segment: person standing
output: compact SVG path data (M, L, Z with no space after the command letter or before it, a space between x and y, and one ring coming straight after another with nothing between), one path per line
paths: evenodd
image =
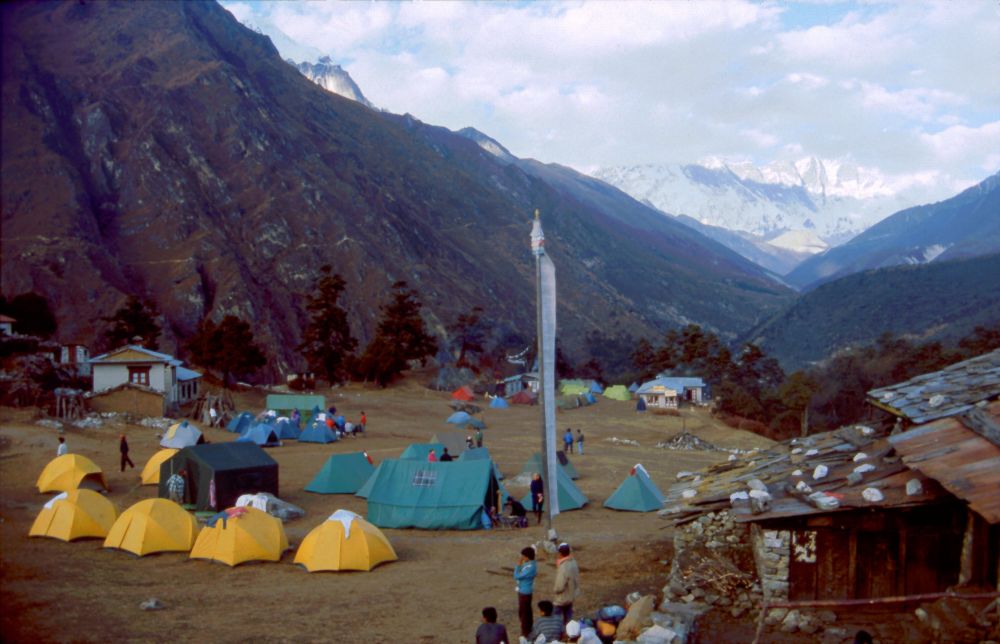
M544 502L544 484L539 474L537 472L533 474L530 486L530 491L532 503L532 509L536 516L537 524L541 524L541 519Z
M519 562L515 567L513 575L517 585L518 605L518 612L522 636L527 637L532 629L534 621L532 606L532 600L534 580L537 575L537 565L535 561L535 549L529 546L522 549Z
M449 452L447 447L443 447L443 452L440 458L440 462L450 462L454 460Z
M476 448L483 448L483 434L482 429L477 428L475 436Z
M557 571L554 586L554 596L553 600L556 614L561 615L564 626L572 619L573 611L573 602L580 592L579 581L579 568L568 543L562 542L558 548L559 556L556 563Z
M124 472L127 464L133 468L136 468L129 456L129 446L125 434L120 434L120 442L119 446L121 458L121 471Z
M479 626L476 632L476 644L511 644L505 626L497 623L497 612L494 607L489 606L482 609L482 619L483 623Z
M581 429L578 429L577 432L576 442L577 446L577 453L582 456L584 453L584 436Z
M57 447L57 457L64 455L68 453L68 446L65 441L64 437L60 436L58 439L59 443Z
M367 421L367 417L365 411L361 411L360 416L359 424L361 433L365 433L366 429Z
M567 428L563 436L564 448L564 452L568 455L572 453L572 447L574 439L571 428Z
M182 469L169 477L166 482L166 488L169 499L179 504L183 505L185 501L186 483L185 478L187 473Z

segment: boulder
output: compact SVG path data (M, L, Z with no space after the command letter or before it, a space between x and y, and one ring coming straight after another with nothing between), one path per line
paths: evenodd
M619 639L635 639L644 627L652 625L651 614L655 606L655 597L652 595L646 595L631 604L624 619L619 623L616 635Z
M677 636L677 633L671 629L656 625L654 625L641 633L635 640L640 644L671 644Z
M161 610L165 608L165 605L158 599L154 597L146 600L140 603L139 607L141 610L148 611Z

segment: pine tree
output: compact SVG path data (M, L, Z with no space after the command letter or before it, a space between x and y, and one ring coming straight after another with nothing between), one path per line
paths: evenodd
M158 349L158 340L161 330L155 319L158 314L155 304L148 300L144 301L134 295L130 295L123 306L118 309L111 317L101 318L112 325L105 330L103 337L108 347L113 348L133 342L134 338L141 338L142 347L154 350Z
M56 331L58 327L56 319L51 310L48 300L42 295L32 292L27 292L16 295L9 302L0 295L0 313L8 315L16 320L13 326L13 331L20 334L38 337L44 339L51 337Z
M208 318L202 320L195 335L188 341L187 346L196 364L222 373L224 385L228 387L232 376L241 377L251 374L267 363L261 348L255 343L254 335L249 323L231 315L226 315L218 325Z
M320 269L321 275L316 282L315 291L308 299L307 309L311 318L303 334L303 342L298 346L312 371L322 374L331 384L343 382L347 378L350 361L357 346L357 341L351 334L346 311L337 303L345 288L345 282L339 274L331 274L331 267L327 264Z
M374 337L361 357L359 371L364 378L373 380L383 387L399 376L411 360L420 360L422 365L426 364L426 358L437 351L437 343L434 337L429 335L420 314L422 305L416 297L416 293L408 287L406 281L397 281L394 285L390 302L381 307L381 317Z
M482 320L483 309L479 306L475 306L470 313L462 313L449 328L453 335L455 341L459 347L459 355L455 365L461 367L467 365L466 356L473 353L481 353L484 348L485 335Z

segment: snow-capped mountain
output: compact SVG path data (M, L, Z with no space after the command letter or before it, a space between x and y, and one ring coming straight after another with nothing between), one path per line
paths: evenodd
M893 189L879 172L846 162L806 158L796 162L775 162L762 167L746 162L734 163L712 158L698 165L653 165L608 167L597 170L593 176L613 185L637 199L651 203L664 212L687 215L705 224L748 233L765 238L778 238L777 246L789 240L778 236L790 231L808 231L824 243L801 245L797 239L789 248L819 252L827 245L836 245L849 239L889 215L915 203L914 199Z
M302 74L328 91L361 103L374 109L373 105L365 98L361 90L346 70L339 65L334 63L329 56L323 56L314 64L306 62L297 63L290 59L286 61L297 68Z

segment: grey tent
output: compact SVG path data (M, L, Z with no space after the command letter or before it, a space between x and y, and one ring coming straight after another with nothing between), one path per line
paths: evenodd
M233 506L239 495L262 492L268 492L278 497L278 464L255 443L234 441L225 443L204 444L184 448L161 464L160 470L159 497L168 498L167 481L172 475L182 470L186 473L185 499L196 506L196 510L220 510Z

